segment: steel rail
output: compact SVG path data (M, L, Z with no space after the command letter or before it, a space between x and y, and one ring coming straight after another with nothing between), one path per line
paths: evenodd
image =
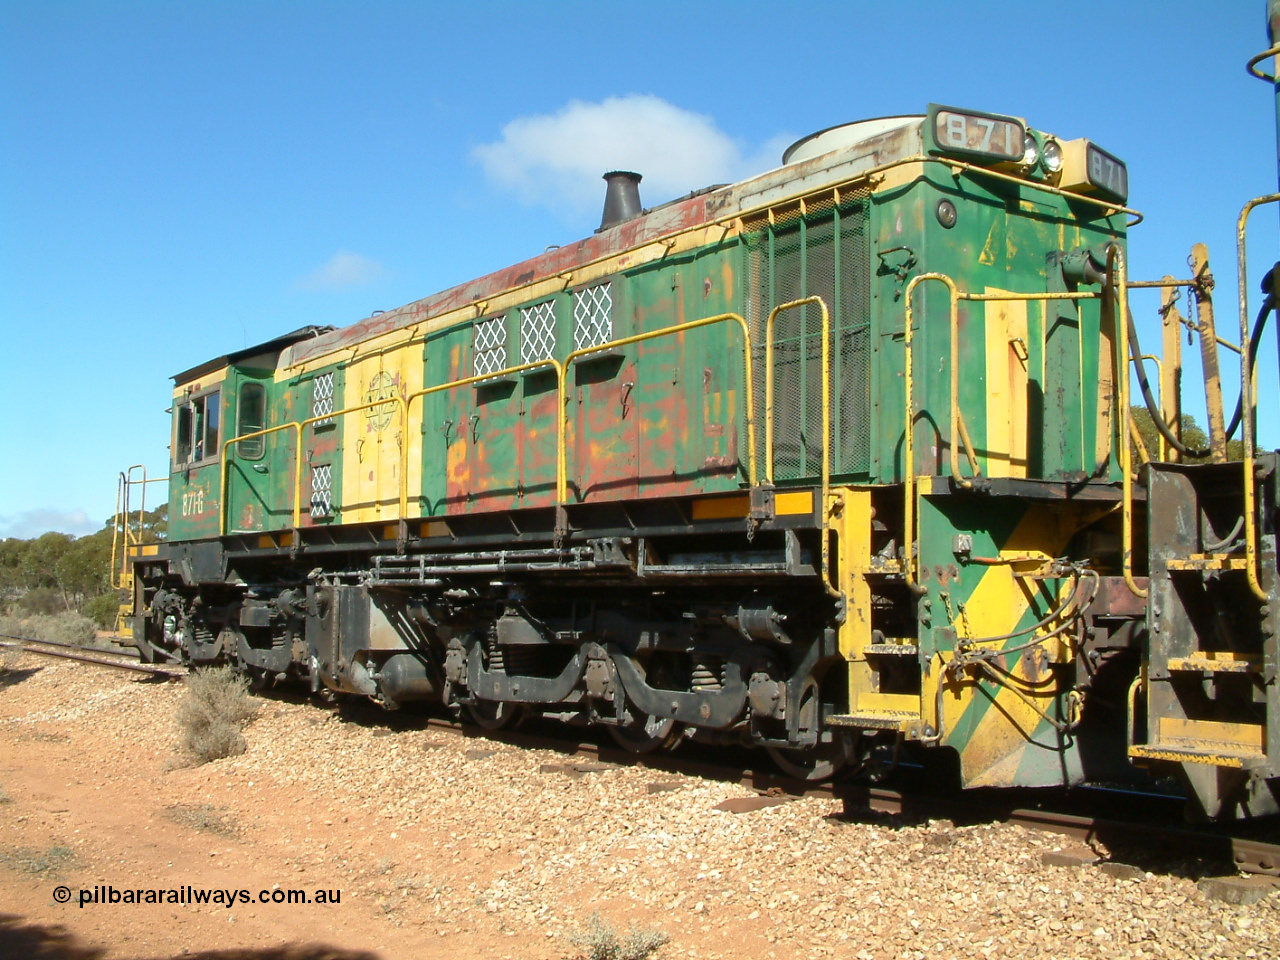
M64 659L155 676L163 677L168 680L182 679L185 675L171 670L134 663L81 655L58 649L38 649L35 645L49 642L22 638L17 642L0 642L0 646L18 649L23 653Z
M115 649L94 645L84 645L59 641L54 641L1 633L0 638L76 650L86 650L137 659L140 655L136 647L131 647L120 649Z

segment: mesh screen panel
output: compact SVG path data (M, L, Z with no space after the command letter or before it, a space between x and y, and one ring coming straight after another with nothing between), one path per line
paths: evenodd
M611 282L606 282L578 291L573 294L575 350L608 343L613 338Z
M313 464L312 468L310 506L310 514L313 519L321 519L329 516L332 512L332 464Z
M777 305L810 296L821 296L831 313L831 467L834 474L865 474L869 468L869 347L870 289L869 285L868 206L865 194L843 197L838 209L833 201L807 203L804 216L796 209L747 236L744 249L748 288L747 311L756 344L757 396L764 401L765 327L769 312ZM777 480L813 479L820 476L822 448L822 371L821 310L814 304L783 310L774 322L774 475ZM760 458L767 456L760 431Z
M476 322L474 326L473 361L473 375L480 376L504 369L506 365L506 325L504 317L500 316Z
M552 300L521 308L521 363L530 363L553 357L555 348L555 304Z
M326 416L332 413L334 408L334 372L329 372L315 377L313 388L312 417ZM330 420L319 421L320 424L329 423Z

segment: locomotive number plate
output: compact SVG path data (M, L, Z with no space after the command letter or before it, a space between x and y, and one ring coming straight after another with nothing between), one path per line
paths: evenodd
M946 153L957 153L1004 161L1021 161L1024 155L1026 130L1022 123L1011 117L982 114L935 105L931 105L929 110L933 139L939 150Z
M1087 165L1087 175L1090 183L1099 191L1120 202L1126 202L1128 193L1127 168L1123 162L1089 142L1086 149Z

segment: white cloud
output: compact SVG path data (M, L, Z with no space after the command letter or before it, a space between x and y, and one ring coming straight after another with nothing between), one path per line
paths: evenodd
M9 538L30 539L51 531L67 533L78 537L93 533L102 528L102 523L92 521L85 510L72 510L68 511L38 508L15 514L0 515L0 539Z
M379 263L362 255L341 250L313 272L297 280L294 285L295 289L309 291L336 291L373 284L387 275L387 270Z
M556 113L517 118L504 126L500 140L474 148L473 155L480 161L487 176L501 187L515 191L527 205L565 206L575 215L600 209L604 195L603 172L619 169L642 173L641 195L649 206L717 182L731 182L776 166L788 138L777 137L750 156L709 117L684 110L654 95L611 97L597 104L574 100Z

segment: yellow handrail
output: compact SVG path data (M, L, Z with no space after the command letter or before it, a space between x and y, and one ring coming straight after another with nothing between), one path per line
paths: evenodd
M820 308L822 321L822 366L821 385L822 425L821 498L821 562L824 587L831 596L840 597L844 595L831 584L829 566L829 538L828 534L830 469L830 316L828 308L820 296L813 295L775 306L767 317L765 333L766 347L766 428L765 449L767 482L773 483L773 324L782 311L808 305L816 305Z
M129 541L128 524L128 493L133 471L139 468L143 469L145 478L145 465L135 463L119 473L118 480L110 566L111 588L116 589L123 588L127 574L127 557ZM116 574L117 538L120 542L120 567L118 580Z
M1248 216L1256 207L1280 201L1280 194L1270 194L1250 200L1242 209L1237 223L1238 289L1240 331L1241 383L1240 403L1243 453L1244 514L1246 538L1246 569L1249 586L1256 597L1264 602L1268 600L1268 594L1262 587L1258 578L1258 528L1255 498L1254 460L1256 455L1254 429L1254 416L1256 375L1250 362L1251 351L1246 276L1246 229Z
M298 430L298 438L296 446L300 448L301 425L296 421L285 423L225 440L221 447L220 480L219 536L226 536L226 519L228 503L228 462L227 451L234 444L290 429ZM292 525L295 529L299 526L300 516L299 505L296 501L296 485L295 487L295 499L292 512Z
M1277 78L1261 71L1256 68L1259 63L1269 57L1280 56L1280 45L1276 45L1251 58L1247 63L1246 69L1249 74L1257 78L1270 83L1275 83Z
M738 314L727 313L684 323L571 352L563 364L550 358L428 387L404 397L394 395L300 421L293 421L228 439L223 443L221 471L222 494L219 523L219 536L226 535L227 487L228 463L226 452L233 444L290 429L296 430L294 463L295 478L291 509L293 528L299 528L301 517L302 449L303 429L311 424L386 404L398 404L403 434L398 495L398 520L408 519L408 427L410 406L414 400L439 392L545 367L551 368L556 374L558 387L557 462L557 503L562 504L567 501L566 414L566 386L568 367L575 361L587 355L641 341L727 321L736 322L743 331L748 443L748 470L750 485L755 486L756 475L752 343L746 321Z
M744 339L745 392L748 440L748 483L754 487L757 482L755 442L752 342L748 323L740 314L724 313L714 316L686 322L576 350L567 355L560 375L561 391L561 408L558 427L559 476L563 486L558 492L558 501L562 506L567 500L567 465L565 445L565 436L567 429L566 396L567 378L571 365L584 357L604 351L713 324L732 321L739 325Z
M398 393L387 397L370 400L364 403L302 420L285 423L255 431L226 440L222 446L221 469L221 497L219 527L219 536L226 535L226 516L228 500L227 478L229 461L226 455L228 449L234 444L290 429L295 430L293 495L291 499L291 525L295 530L301 526L301 500L303 450L302 443L304 428L316 422L328 421L340 416L390 404L398 406L401 410L400 425L407 423L404 413L406 402ZM404 504L407 488L401 469L400 488L400 517L405 516ZM407 439L402 439L401 450L402 459L406 457Z
M148 479L145 464L133 464L118 474L116 509L113 524L112 550L109 571L109 581L112 589L120 589L129 585L126 581L128 574L128 547L140 543L139 537L132 534L129 524L130 502L130 491L134 485L142 487L138 512L138 528L140 532L144 520L147 484L166 482L169 476ZM142 480L133 479L134 470L141 470ZM117 577L116 562L118 555L120 563Z
M963 489L972 489L972 480L961 475L959 467L959 447L957 440L963 443L970 467L976 477L981 473L971 439L959 405L958 322L958 303L960 299L971 299L969 295L961 294L952 278L944 273L929 272L916 275L908 284L905 294L905 329L911 328L914 317L911 297L914 290L922 281L933 280L943 283L948 290L949 304L950 354L950 371L949 460L952 479ZM914 464L910 464L910 472L914 473Z
M913 347L913 319L911 309L911 298L917 281L923 276L914 278L909 282L905 293L904 348L905 427L903 449L904 516L903 523L903 557L902 572L907 587L914 593L922 593L916 574L918 559L915 549L915 516L916 480L914 454L914 420ZM939 730L942 717L939 713Z
M561 418L564 405L564 367L552 357L541 360L517 365L490 372L424 388L406 396L404 411L406 438L410 409L415 399L467 385L494 380L545 367L553 368L557 378L558 422ZM562 503L565 483L563 476L563 433L558 430L557 445L557 502ZM401 519L407 518L407 468L408 446L407 440L404 449L404 464L401 472L402 490Z
M913 382L912 363L913 354L912 329L914 318L912 295L919 283L933 279L947 286L949 301L950 364L949 462L952 480L963 489L972 489L972 479L962 476L959 467L959 443L963 443L966 455L975 476L981 474L973 444L959 402L959 351L958 302L962 300L980 302L1069 300L1099 299L1103 294L1090 292L1043 292L1027 293L1005 292L980 294L960 291L951 276L938 272L918 274L908 282L905 293L904 344L904 368L906 422L904 438L904 519L905 559L903 571L907 586L913 590L919 589L914 573L917 560L913 554L915 493Z
M1109 291L1113 277L1116 288L1118 343L1115 364L1117 379L1117 395L1119 422L1116 437L1121 462L1122 484L1122 570L1126 584L1132 593L1139 598L1146 598L1149 591L1137 585L1133 572L1133 482L1131 448L1127 438L1133 429L1129 385L1129 320L1128 281L1125 254L1118 244L1110 244L1108 249L1106 265Z
M293 507L294 527L299 527L302 496L301 492L303 455L302 441L305 428L312 424L330 420L343 415L392 404L398 405L400 413L399 422L402 429L398 498L398 519L404 519L407 513L407 481L405 474L408 447L407 430L407 401L397 393L387 397L370 400L355 406L305 419L299 423L295 454L295 486Z

